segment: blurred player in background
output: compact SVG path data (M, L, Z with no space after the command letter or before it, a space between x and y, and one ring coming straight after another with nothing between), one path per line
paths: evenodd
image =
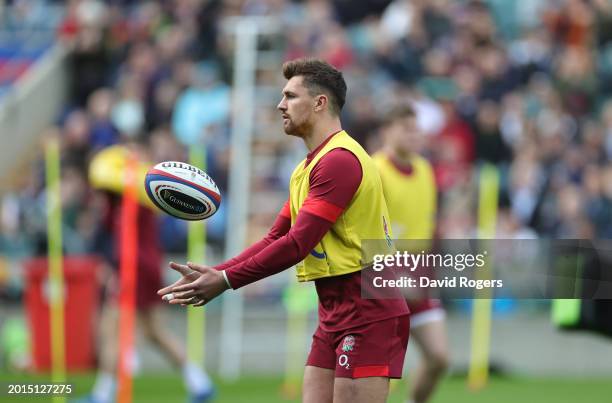
M392 243L387 230L388 214L378 173L372 160L362 147L343 130L339 116L346 98L346 84L341 73L324 61L299 59L283 64L283 75L287 79L278 108L282 116L285 133L302 138L310 152L295 169L290 180L290 196L267 236L232 259L213 268L193 264L179 265L171 262L171 266L185 277L158 292L174 303L203 305L229 288L236 289L296 265L298 281L314 281L319 299L319 325L314 335L304 374L303 401L307 403L337 402L374 403L387 401L389 378L401 378L410 325L407 304L398 292L394 299L361 299L362 239L388 240L389 250L381 251L389 254Z
M391 220L392 232L395 239L404 241L396 243L397 248L408 248L407 252L419 253L431 249L436 225L436 214L437 192L432 168L427 160L418 153L423 138L417 126L415 114L411 106L398 106L391 110L382 127L383 148L372 157L378 167ZM411 337L417 344L422 354L421 362L413 377L409 402L420 403L428 401L437 383L446 370L449 360L448 345L445 326L445 315L439 301L428 296L425 290L421 290L418 295L410 296L407 301L411 312ZM427 275L426 271L421 273L417 270L418 275Z
M146 338L167 358L174 368L181 369L192 402L205 402L213 395L213 386L208 376L196 365L188 360L180 341L168 329L164 322L160 302L156 292L162 285L162 271L163 252L160 244L159 221L155 211L146 206L138 205L138 241L136 285L136 307L139 326ZM101 314L100 329L99 369L93 389L88 401L98 403L106 403L115 401L116 385L116 371L119 351L118 340L120 277L119 271L112 268L120 267L119 260L121 253L121 233L122 195L102 190L99 194L101 202L101 223L97 242L99 251L111 273L105 285L105 303ZM124 145L118 145L103 150L91 165L97 169L101 169L108 173L113 171L111 167L105 167L102 158L107 158L109 163L130 154L126 154ZM148 150L143 146L132 142L128 147L140 156L143 161L149 161ZM122 180L120 173L117 179ZM134 355L135 366L137 361Z

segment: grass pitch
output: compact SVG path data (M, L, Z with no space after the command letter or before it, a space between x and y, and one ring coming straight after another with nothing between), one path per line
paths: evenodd
M480 392L473 392L467 389L465 378L449 377L443 381L431 403L575 403L579 402L600 403L608 403L612 394L612 379L533 378L520 378L514 377L492 378L488 386ZM283 388L282 378L247 376L233 383L216 380L217 392L215 403L286 403L300 402L299 397L289 398ZM180 376L172 374L142 374L134 379L134 403L161 403L184 402L188 400ZM0 402L39 402L52 401L47 397L21 396L10 396L6 394L6 385L11 382L32 383L49 381L49 377L37 375L0 374L0 383L3 389L0 393ZM87 395L94 381L94 374L70 375L69 382L74 385L74 392L68 402L75 398ZM388 402L395 403L402 403L406 401L406 382L402 380L393 386Z

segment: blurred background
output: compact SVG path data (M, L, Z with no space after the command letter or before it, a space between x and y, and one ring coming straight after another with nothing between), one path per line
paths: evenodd
M276 106L285 81L280 70L283 61L304 56L321 57L343 71L349 89L342 117L344 128L371 153L381 146L379 130L384 113L398 103L412 103L422 135L421 151L433 165L439 196L437 235L441 238L469 238L477 235L479 168L492 163L499 177L496 238L609 239L612 232L612 1L606 0L170 0L166 1L94 0L4 0L0 4L0 380L49 379L49 346L49 308L45 260L49 244L48 185L45 148L59 141L62 250L67 260L64 275L66 305L81 305L78 315L66 313L67 355L66 370L82 395L87 393L100 360L98 315L109 297L104 290L117 274L117 264L108 248L116 234L109 223L122 190L92 181L91 163L100 153L118 146L134 151L143 165L169 160L195 161L213 177L223 194L222 209L206 222L204 263L214 264L264 236L287 197L290 172L307 152L301 141L284 135ZM471 302L445 299L452 358L450 372L434 402L543 402L608 401L612 388L612 344L605 334L560 331L551 318L551 300L494 300L489 360L493 377L483 391L469 391L465 381L473 335ZM219 385L216 402L291 401L316 322L316 306L309 292L295 287L292 269L206 305L205 358L199 359ZM138 332L134 400L139 401L176 401L184 399L180 377ZM156 230L148 233L163 254L163 284L176 279L164 262L187 260L190 230L187 223L160 213L152 216ZM166 327L182 341L187 333L188 317L184 308L163 306ZM405 401L402 383L393 390L390 401ZM408 376L415 359L411 349L405 371ZM95 295L86 304L70 295Z

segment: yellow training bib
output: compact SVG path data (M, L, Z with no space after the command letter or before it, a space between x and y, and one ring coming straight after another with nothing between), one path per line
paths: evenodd
M423 157L416 155L411 160L413 172L409 175L400 172L386 154L382 152L378 152L372 157L378 169L382 181L384 194L391 219L391 225L395 239L426 240L432 239L435 230L437 194L435 180L430 163ZM425 245L419 241L418 248L429 248L430 242Z
M333 149L344 148L353 153L359 161L362 169L362 180L352 200L328 232L305 259L296 265L298 281L306 281L356 272L371 263L371 250L366 255L365 262L362 256L362 241L367 239L385 241L376 243L385 247L379 253L392 253L393 249L389 224L389 217L383 194L382 185L376 166L365 150L352 138L344 130L333 136L308 165L304 168L305 159L299 163L293 172L290 182L290 205L292 226L295 222L296 217L308 194L310 187L309 178L312 170L321 158Z

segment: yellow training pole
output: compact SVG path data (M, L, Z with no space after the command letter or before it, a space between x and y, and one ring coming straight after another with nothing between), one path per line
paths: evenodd
M187 312L187 356L197 365L203 369L204 366L205 317L205 310L200 307L189 306ZM206 229L204 221L191 221L188 225L188 260L195 263L203 264L205 257ZM204 147L190 146L190 164L204 170L206 169L205 162L205 151Z
M487 384L489 373L489 359L492 307L491 290L487 288L475 291L472 316L471 356L468 377L468 386L475 391L481 389ZM498 205L499 175L496 167L488 164L482 167L480 171L479 184L478 227L479 237L485 239L494 239L497 216ZM491 268L490 263L493 257L493 251L488 248L483 249L488 252L485 266L478 273L478 279L485 279L489 277ZM481 245L489 245L487 241L479 243Z
M45 149L47 209L48 253L50 297L50 324L52 364L52 381L58 383L66 381L65 356L64 286L62 246L62 220L60 186L60 164L59 141L55 136L47 141ZM65 402L65 396L54 396L52 401L56 403Z

